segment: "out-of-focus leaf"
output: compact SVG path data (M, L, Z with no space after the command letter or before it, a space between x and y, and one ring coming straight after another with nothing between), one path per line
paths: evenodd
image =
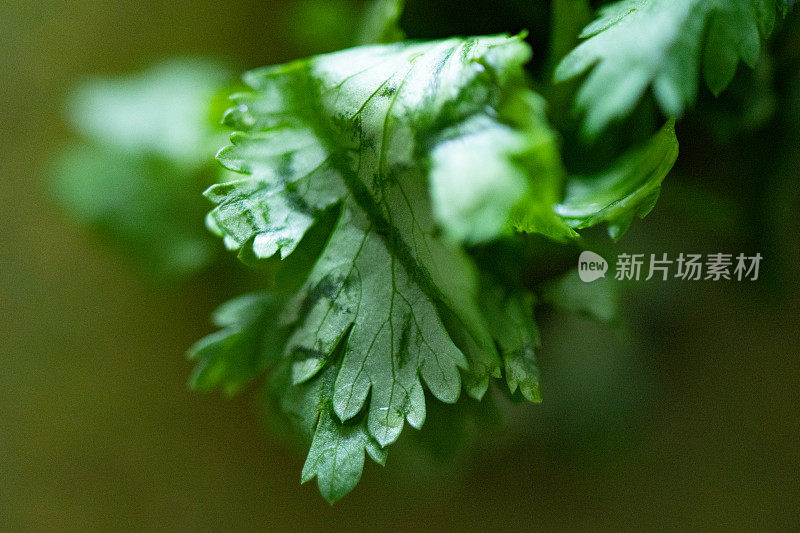
M491 286L481 294L481 304L495 334L504 366L504 374L511 394L519 390L525 399L532 402L542 402L539 383L539 373L535 353L541 346L539 330L533 319L533 296L520 288L514 292Z
M173 280L192 273L208 265L218 253L217 245L202 228L205 209L199 193L226 174L209 155L225 136L214 118L217 95L223 87L228 75L226 70L214 62L188 59L167 61L140 73L118 78L96 78L81 85L69 98L68 115L76 131L83 136L82 146L66 150L56 162L54 172L54 197L79 221L100 231L133 258L139 260L154 277Z
M205 60L173 59L156 65L139 73L124 77L112 78L98 77L88 80L73 92L68 101L68 115L76 131L91 141L128 154L150 155L170 161L191 171L210 163L212 154L225 137L212 116L211 102L215 94L222 89L229 78L229 72L219 64Z
M560 277L543 284L541 290L541 302L563 311L587 316L603 322L613 322L619 317L619 288L609 274L604 277L588 283L581 281L577 270L571 270Z
M82 146L65 150L55 163L52 172L53 196L79 222L98 231L130 258L142 264L145 269L157 278L174 279L190 274L207 265L218 254L218 246L202 227L204 206L196 192L204 187L215 173L206 172L186 174L184 170L167 162L119 152L96 146Z
M405 0L373 0L369 6L362 22L356 44L377 44L398 42L405 39L405 35L400 26L400 20L405 4Z
M610 237L616 240L623 235L635 217L643 218L652 210L658 198L662 182L674 164L678 154L678 144L674 129L674 122L669 122L645 145L632 150L621 158L607 170L598 175L568 178L565 199L555 210L573 227L579 229L591 227L606 223Z
M602 8L598 19L585 28L581 36L588 39L565 57L556 70L555 77L558 82L589 72L577 95L576 107L585 114L584 132L593 138L611 122L627 116L650 86L662 110L669 116L676 117L696 99L701 60L704 75L710 89L715 93L722 91L734 76L740 59L753 68L759 56L761 39L771 34L778 5L775 0L621 0ZM788 3L782 2L782 8L788 9Z

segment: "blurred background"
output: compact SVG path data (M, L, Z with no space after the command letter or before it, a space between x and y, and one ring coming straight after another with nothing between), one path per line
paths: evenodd
M222 302L258 284L257 276L244 271L202 227L203 202L178 214L164 207L153 216L169 218L189 251L168 261L175 271L152 268L159 259L139 252L148 239L136 233L138 213L120 213L112 203L94 217L69 187L69 165L83 165L76 149L90 143L94 125L70 117L68 101L88 76L125 76L171 58L205 58L232 79L243 70L345 47L357 41L366 2L329 0L213 1L43 0L36 2L0 1L0 402L0 531L159 529L399 530L672 529L793 530L800 528L800 358L800 249L797 232L800 209L800 21L796 13L783 22L757 70L741 68L730 90L717 100L706 93L678 128L682 153L653 214L633 227L613 253L760 252L764 257L761 279L756 283L638 282L625 289L620 324L608 326L552 310L543 312L542 405L481 407L455 454L435 439L448 430L448 407L434 413L419 436L408 430L390 454L385 469L369 463L358 489L331 508L312 484L298 484L304 455L269 430L257 388L232 400L189 392L186 384L193 365L183 357L188 346L213 329L208 316ZM402 26L412 38L531 29L535 72L546 68L540 52L547 41L548 1L467 2L410 2ZM173 171L149 160L130 162L110 153L99 168L141 164L154 174ZM218 169L181 168L197 194ZM135 221L110 239L108 224L119 229L121 221Z

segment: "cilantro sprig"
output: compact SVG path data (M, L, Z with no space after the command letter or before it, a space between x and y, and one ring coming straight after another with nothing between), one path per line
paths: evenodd
M425 421L426 393L445 403L457 402L463 390L477 400L485 394L491 378L505 377L509 390L535 402L541 399L535 356L540 336L532 315L534 296L520 286L500 283L467 253L469 245L505 238L516 232L532 232L559 241L578 238L573 229L611 222L617 237L635 214L643 216L674 159L674 131L668 126L645 148L621 161L609 177L597 177L599 186L613 180L613 188L585 185L583 178L567 177L560 158L557 136L547 123L545 101L528 87L523 68L531 53L522 36L494 36L362 47L250 72L244 77L251 90L236 95L224 122L234 129L232 144L218 152L219 162L243 178L211 187L205 195L218 206L209 215L209 225L248 261L281 257L282 265L269 295L251 296L219 314L223 330L198 344L190 355L201 363L194 381L197 387L233 390L264 372L272 376L270 387L287 418L312 441L302 478L306 481L316 476L322 495L333 502L355 487L367 453L381 464L388 446L397 440L406 424L418 429ZM570 193L560 204L564 185Z

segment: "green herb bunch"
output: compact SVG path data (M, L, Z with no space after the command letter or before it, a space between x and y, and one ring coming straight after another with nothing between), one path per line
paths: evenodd
M321 494L332 503L353 489L361 477L366 455L382 465L405 426L422 427L429 404L481 400L496 380L510 398L541 402L536 354L541 342L533 309L544 302L575 309L575 292L585 292L581 305L608 319L607 297L568 283L575 275L540 242L549 241L574 255L597 235L589 229L602 226L614 241L654 208L662 183L678 157L676 122L697 100L702 79L715 96L729 85L741 63L756 68L766 40L794 2L786 0L622 0L603 4L593 21L588 1L557 0L542 8L550 24L530 23L531 32L515 33L527 20L508 25L511 33L426 40L403 38L420 8L413 2L375 1L359 34L361 46L245 73L243 89L235 92L221 122L232 134L216 156L226 171L213 170L206 196L214 205L206 220L209 228L248 265L264 268L265 288L222 305L214 317L221 330L198 342L189 353L197 365L191 384L198 390L220 389L232 395L263 377L273 417L281 419L310 445L301 480L317 478ZM164 159L180 160L183 141L194 150L219 137L213 129L199 141L167 134L149 144L119 137L145 152L170 148ZM172 177L196 172L174 163ZM179 249L187 240L177 239L168 249ZM545 265L531 276L531 264ZM516 10L521 2L505 1Z

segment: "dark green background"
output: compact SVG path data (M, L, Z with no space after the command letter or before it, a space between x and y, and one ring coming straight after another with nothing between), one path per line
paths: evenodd
M685 152L653 215L633 227L620 249L642 253L709 251L763 253L767 270L763 283L638 283L627 294L628 326L620 332L573 317L548 314L542 359L544 404L512 409L507 424L481 430L457 458L433 455L425 448L399 444L384 470L370 463L360 486L335 507L325 504L313 485L298 485L303 456L266 429L255 393L232 401L188 392L186 382L192 365L182 357L186 348L211 329L207 316L230 293L210 273L178 287L152 284L118 251L100 245L94 235L78 227L50 199L45 175L54 153L72 137L61 115L64 93L88 73L126 73L165 57L202 55L225 59L241 70L332 48L346 43L349 13L326 1L0 1L0 429L0 530L235 529L451 530L500 529L799 529L800 405L797 220L798 158L786 157L772 177L738 164L724 164L731 150L706 148L704 140L677 130ZM766 216L763 204L773 193L787 208L775 221ZM768 128L757 135L766 146L778 146L786 136ZM312 32L302 22L308 13L319 15ZM767 182L757 195L741 182Z

